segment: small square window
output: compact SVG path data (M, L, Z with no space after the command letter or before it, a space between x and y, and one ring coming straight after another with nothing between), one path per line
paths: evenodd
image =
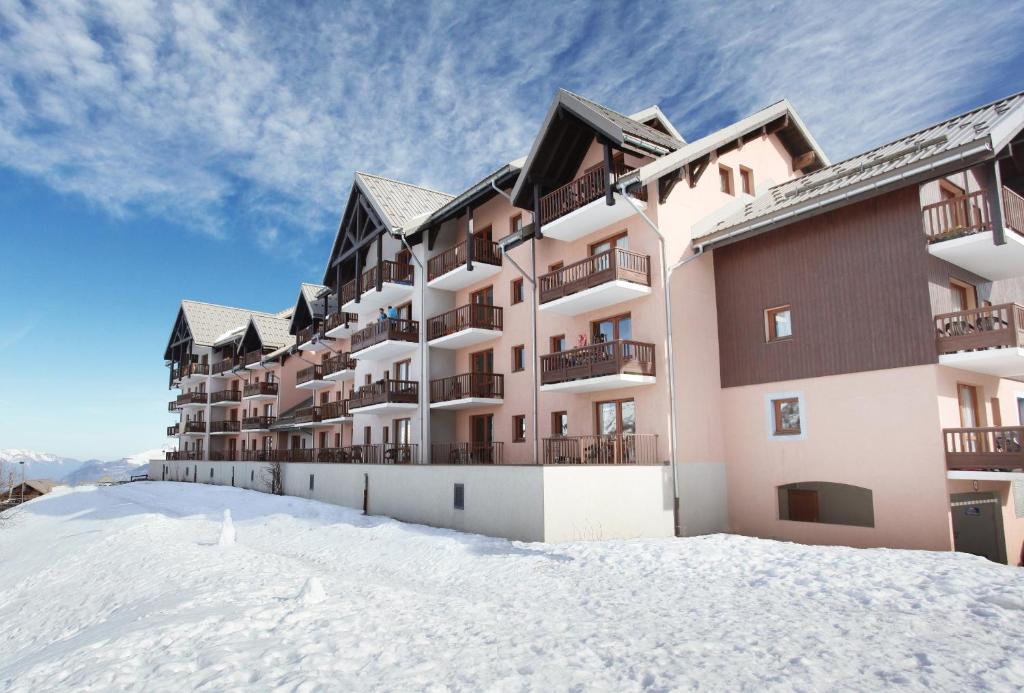
M774 436L781 436L800 435L802 432L800 412L800 402L798 397L787 397L772 400L773 432Z
M525 371L525 346L523 345L512 346L512 371L516 372Z
M465 510L465 493L464 484L460 483L456 483L454 486L454 509Z
M524 284L522 278L518 278L511 281L511 304L514 305L524 302Z
M723 165L719 165L720 187L721 192L731 195L734 195L733 179L732 169Z
M517 415L513 417L513 442L525 442L526 438L526 415Z
M550 337L550 353L558 353L566 350L566 338L564 334Z
M752 169L741 165L739 168L742 192L749 195L754 195L754 178Z
M765 310L766 332L766 340L770 342L785 340L792 337L791 307L787 305L776 307Z

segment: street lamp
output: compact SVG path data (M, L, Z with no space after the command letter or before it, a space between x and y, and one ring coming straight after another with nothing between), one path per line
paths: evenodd
M25 460L19 460L19 464L22 469L21 493L20 503L24 503L25 478Z

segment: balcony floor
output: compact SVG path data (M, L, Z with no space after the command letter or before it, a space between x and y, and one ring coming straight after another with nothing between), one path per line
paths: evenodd
M297 389L310 390L316 390L331 386L333 382L324 378L311 380L295 386Z
M183 403L177 406L180 409L197 409L205 407L207 403L194 403L191 402L187 403Z
M1016 377L1024 375L1024 348L1018 347L1003 347L960 352L940 355L938 362L942 365L992 376L1005 377Z
M397 402L386 402L357 408L350 405L350 412L353 414L371 414L375 415L382 414L404 412L408 412L417 409L419 405L415 403Z
M324 333L327 338L338 339L350 337L355 332L359 330L357 322L352 322L347 325L342 324Z
M540 385L540 392L588 393L609 390L621 389L647 385L652 385L656 383L656 376L650 376L630 374L614 374L592 378L588 378L544 385Z
M355 376L355 369L344 369L323 376L324 380L331 382L353 379Z
M215 431L210 433L211 436L241 435L240 431L227 432L229 431Z
M542 226L542 232L545 237L567 242L576 240L612 224L618 223L636 213L633 208L618 192L614 194L616 205L608 206L604 197L590 203L581 208L560 217ZM633 197L632 201L642 210L646 209L646 203Z
M448 349L458 349L478 344L496 339L502 336L502 330L495 330L479 328L468 328L431 340L427 343L432 347Z
M192 374L188 376L182 377L179 382L181 386L185 386L193 384L197 384L204 381L209 376L205 375Z
M1018 472L999 472L985 471L963 470L949 470L947 473L947 479L953 480L1004 481L1019 481L1024 482L1024 471Z
M341 310L362 315L392 305L401 303L411 295L414 289L414 285L389 282L384 282L380 291L373 289L365 291L362 295L359 304L354 299L344 304Z
M452 291L464 288L483 281L500 273L502 267L478 261L474 261L473 270L469 271L465 263L427 283L429 288L439 289Z
M467 397L458 399L445 401L441 402L431 403L430 408L441 410L458 410L482 407L499 406L503 404L503 398L498 398Z
M943 241L928 244L928 250L933 255L988 279L995 280L1024 276L1024 237L1007 228L1004 234L1006 242L1003 246L995 246L992 241L993 231L986 231Z
M417 349L418 344L414 342L409 342L401 340L386 340L379 343L356 352L350 353L351 357L361 360L381 360L413 352Z
M243 396L242 400L245 401L273 400L277 400L277 395L275 395L262 393L260 394L251 395L247 396Z
M317 352L326 350L329 348L326 342L323 339L319 338L318 339L305 342L298 346L300 351Z
M652 291L651 287L636 283L623 280L614 280L604 284L594 287L539 305L539 311L571 316L579 315L588 312L609 307L619 303L649 295Z
M222 401L214 402L209 405L212 407L224 407L239 406L240 402L231 400L224 400Z
M323 419L320 423L327 425L350 423L354 420L351 415L347 416L339 417L328 419Z
M244 366L248 370L265 370L269 367L260 362L258 362Z

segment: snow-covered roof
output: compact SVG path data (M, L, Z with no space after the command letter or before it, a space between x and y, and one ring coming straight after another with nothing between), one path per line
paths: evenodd
M197 345L208 346L213 346L239 327L244 328L251 316L267 316L268 314L248 309L225 306L189 300L182 300L181 306L193 340Z
M355 180L380 213L383 222L393 229L399 229L412 218L432 212L452 200L453 196L442 192L363 172L356 172Z

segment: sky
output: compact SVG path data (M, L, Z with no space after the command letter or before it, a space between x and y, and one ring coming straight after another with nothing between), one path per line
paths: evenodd
M74 457L111 459L161 445L171 419L163 352L182 297L272 311L292 305L301 281L319 282L355 170L372 172L454 193L504 163L525 154L558 88L567 88L627 114L657 103L689 141L784 97L791 101L833 162L1004 95L1024 90L1024 10L1013 2L932 3L718 2L327 2L273 3L0 0L0 448L25 448Z

